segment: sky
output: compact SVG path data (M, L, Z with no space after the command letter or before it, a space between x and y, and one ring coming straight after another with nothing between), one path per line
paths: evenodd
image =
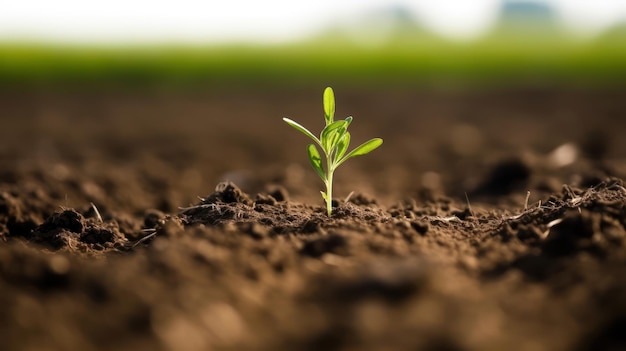
M501 0L328 0L303 1L283 0L156 0L110 0L104 1L74 0L0 0L0 40L24 40L69 43L186 43L257 42L276 43L293 41L313 36L329 26L352 22L378 10L401 6L411 11L414 17L431 30L451 39L465 40L475 38L486 31L496 19ZM626 0L535 0L547 2L558 10L559 19L566 29L578 36L592 36L621 21L626 21Z

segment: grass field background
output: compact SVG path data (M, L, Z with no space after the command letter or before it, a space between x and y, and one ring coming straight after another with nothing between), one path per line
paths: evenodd
M416 85L473 85L494 84L501 85L527 83L536 84L623 85L626 81L626 36L623 31L614 31L593 40L584 41L557 35L535 36L494 35L469 43L452 42L426 36L395 36L384 44L373 46L361 45L331 33L299 43L276 45L225 45L203 46L166 45L133 47L125 46L76 46L24 43L0 43L0 85L7 87L29 84L122 83L129 85L162 83L172 85L203 84L221 86L256 85L302 85L319 84L364 85L387 84Z

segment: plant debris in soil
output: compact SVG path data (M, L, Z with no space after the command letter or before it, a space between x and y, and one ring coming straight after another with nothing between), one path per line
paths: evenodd
M525 139L524 152L499 154L498 134L477 141L477 128L461 150L443 134L423 135L422 147L438 149L447 166L435 173L439 161L424 159L413 179L394 166L414 137L399 130L385 136L387 153L373 154L367 164L354 163L336 188L355 192L333 201L333 214L329 217L316 192L315 173L296 165L261 167L271 154L273 134L266 135L269 146L252 151L244 142L213 160L195 146L219 138L225 130L207 128L210 137L173 126L153 131L140 122L142 107L162 103L162 97L83 97L124 115L125 108L139 114L133 125L111 117L109 130L87 128L72 140L54 124L43 129L63 157L48 154L50 147L17 148L20 141L5 137L8 152L0 151L0 283L0 337L2 350L563 350L617 350L626 348L626 193L623 154L598 145L600 138L586 139L546 153L541 140L530 138L539 126L551 127L545 118L527 119L528 115L548 116L564 100L578 105L576 111L599 112L587 106L603 100L604 118L625 107L621 96L546 92L430 97L430 109L455 126L468 124L454 119L469 105L484 109L483 98L495 101L483 111L486 116L499 116L499 104L537 107L537 111L518 110L529 138L508 138L511 147ZM233 118L245 114L224 95L205 106L188 96L169 96L169 103L219 114L212 106L234 106ZM42 94L41 109L89 109L85 101ZM388 97L398 108L411 106L412 94L396 92ZM111 132L117 126L139 140L111 142ZM165 137L189 131L190 137L160 149ZM475 118L472 122L488 131L500 120ZM0 102L19 116L18 101L0 96ZM216 190L191 202L195 189L206 189L212 181ZM149 154L126 155L141 143L152 147ZM249 162L259 171L254 175L230 165ZM227 181L215 176L219 167L229 168ZM369 97L355 92L351 99L367 105ZM485 153L468 154L470 140ZM297 153L289 150L280 155L280 163ZM252 107L266 106L248 95ZM263 159L257 164L242 148ZM509 122L513 127L520 121L513 115ZM309 103L292 93L307 109Z

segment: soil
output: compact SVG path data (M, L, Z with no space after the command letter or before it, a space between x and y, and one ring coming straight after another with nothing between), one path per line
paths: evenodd
M334 214L328 218L319 192L323 186L306 159L306 139L280 120L287 116L313 129L322 123L321 89L150 89L130 91L50 87L0 92L0 340L2 350L615 350L626 349L626 143L626 90L577 90L573 88L444 90L335 88L338 117L354 115L351 131L354 145L372 137L382 137L386 142L372 154L349 161L336 172Z

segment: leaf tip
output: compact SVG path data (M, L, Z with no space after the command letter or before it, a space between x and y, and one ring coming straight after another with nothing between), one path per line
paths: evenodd
M323 96L323 103L326 125L328 125L334 121L335 107L334 92L331 87L327 87L324 91Z

